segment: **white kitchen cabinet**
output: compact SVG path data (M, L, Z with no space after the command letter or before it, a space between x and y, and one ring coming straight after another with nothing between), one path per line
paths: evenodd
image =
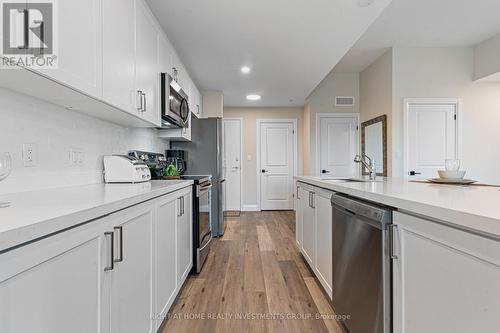
M0 333L37 332L65 333L69 331L83 333L100 331L107 332L102 313L107 307L101 300L103 285L104 267L109 265L107 251L111 240L104 235L104 226L100 223L106 220L101 220L46 238L0 255Z
M193 83L191 87L190 96L190 108L193 114L196 118L202 118L202 100L201 95L198 89L194 83Z
M159 68L160 72L165 73L169 73L170 75L173 66L172 65L172 58L173 48L169 40L161 33L160 32L159 39Z
M190 113L188 118L187 127L180 128L176 128L160 129L157 132L158 137L166 139L168 139L171 141L191 141L191 125L192 113Z
M176 229L177 225L177 203L178 199L176 195L169 195L160 199L157 205L157 217L155 227L155 276L155 313L157 317L156 322L156 329L161 324L161 320L165 317L176 296L177 286L176 239L177 235Z
M56 69L45 69L37 71L49 77L95 97L101 97L102 77L102 3L108 1L96 0L65 0L63 1L58 1L56 6L57 24L55 33L58 41L58 47L56 53L58 64ZM28 0L28 2L38 3L40 1L32 0ZM127 27L120 26L119 29Z
M152 203L142 204L114 214L111 231L115 233L114 269L106 272L106 277L109 281L110 308L110 333L149 333L154 331L152 316L153 294L153 261L152 256L154 209Z
M332 222L331 191L326 190L301 183L297 183L297 194L296 231L296 241L301 252L329 296L332 298Z
M137 115L138 111L136 107L135 76L135 0L105 0L103 3L103 100L125 111Z
M191 270L193 261L192 248L192 200L191 191L185 191L180 193L178 200L177 213L177 226L176 230L177 234L177 266L178 284L181 285Z
M150 122L159 126L161 125L160 119L159 102L159 68L158 53L159 33L157 25L155 23L155 19L146 3L142 0L136 0L136 89L138 97L143 96L136 102L139 106L141 115Z
M186 91L187 89L189 77L185 68L175 50L173 50L171 55L172 67L170 71L171 76L175 78L176 77L177 77L177 81L181 88Z
M316 225L314 203L315 205L315 195L312 189L306 188L301 195L302 211L303 216L302 221L303 222L302 231L303 231L302 236L303 241L302 246L302 253L312 269L314 269L315 253L316 243L315 239L316 231Z
M394 212L395 236L395 254L398 258L393 261L393 302L394 332L408 333L425 332L497 332L500 326L500 252L500 241L459 230L439 223L401 213Z
M296 232L296 243L299 250L302 250L303 240L303 208L302 208L304 204L303 200L308 200L306 199L305 199L308 195L306 191L297 184L296 187L296 197L297 201L296 206L296 224L295 228Z
M315 194L315 245L316 243L315 251L316 257L314 263L314 270L318 279L331 299L332 295L332 217L331 192L320 189L316 189Z

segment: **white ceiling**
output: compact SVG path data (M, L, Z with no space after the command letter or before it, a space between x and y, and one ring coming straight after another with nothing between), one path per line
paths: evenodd
M357 5L368 0L207 0L147 0L195 82L202 89L223 90L225 106L302 106L307 96L355 43L391 0L377 0L367 8ZM257 102L248 102L245 97L249 94L260 94L263 98ZM239 70L245 64L252 68L251 74L243 75Z
M335 68L339 72L359 72L380 56L388 48L393 46L424 47L472 46L500 32L500 0L394 0L384 11Z

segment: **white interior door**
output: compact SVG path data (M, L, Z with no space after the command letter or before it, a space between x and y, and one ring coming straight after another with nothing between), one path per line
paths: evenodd
M293 183L295 152L294 131L294 123L290 121L264 121L259 123L260 135L259 141L260 149L260 164L259 168L260 172L261 206L261 210L288 210L294 208L293 199Z
M330 117L319 117L320 140L319 144L320 158L320 172L321 176L336 177L353 177L357 175L357 170L354 159L358 151L358 119L356 116L348 117Z
M407 116L406 171L406 175L411 178L433 178L437 177L437 169L444 169L445 160L457 158L457 136L456 125L457 103L442 104L434 103L407 103Z
M223 119L224 129L224 165L226 177L226 183L225 210L230 211L241 211L241 178L242 174L241 167L241 134L242 128L241 119Z

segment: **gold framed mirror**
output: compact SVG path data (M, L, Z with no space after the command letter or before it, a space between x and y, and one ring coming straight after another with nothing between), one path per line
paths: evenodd
M375 160L377 175L387 177L387 116L383 115L361 123L361 132L362 154L367 156ZM363 176L368 174L364 167L362 168Z

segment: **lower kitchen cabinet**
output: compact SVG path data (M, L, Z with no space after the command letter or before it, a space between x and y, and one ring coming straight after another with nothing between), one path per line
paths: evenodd
M298 195L296 225L296 240L301 252L327 293L331 299L332 293L332 209L330 201L331 196L331 192L323 189L303 184L298 184Z
M393 304L394 332L408 333L425 332L497 332L500 326L500 252L500 241L463 231L441 224L395 211L394 215L395 235L395 254L398 258L393 261Z
M70 332L97 332L102 325L101 320L103 307L100 299L103 289L104 267L107 263L101 250L106 246L107 240L103 233L103 227L98 223L92 223L53 236L0 255L0 333L37 332L63 333Z
M147 203L139 206L130 208L114 215L109 231L114 233L114 250L109 260L114 259L114 268L104 272L107 280L106 285L109 289L110 312L109 316L111 333L148 333L154 331L152 318L153 292L152 237L154 218L154 207L152 203Z
M315 261L314 270L320 282L331 299L332 295L332 276L333 272L332 263L332 217L331 192L317 189L315 193L315 227L315 246L316 259Z
M192 267L192 210L191 211L192 203L191 191L187 192L181 193L178 199L178 203L177 234L177 267L178 281L180 282L186 279Z
M156 270L155 287L156 291L155 296L155 320L157 328L161 324L162 318L164 318L175 298L177 289L176 244L177 205L178 197L175 195L169 195L159 200L157 211L157 222L155 228L155 264Z
M79 333L97 332L106 333L151 333L156 332L191 270L192 264L192 239L191 186L125 209L102 218L4 253L0 254L0 333L37 332L65 333L69 331Z

